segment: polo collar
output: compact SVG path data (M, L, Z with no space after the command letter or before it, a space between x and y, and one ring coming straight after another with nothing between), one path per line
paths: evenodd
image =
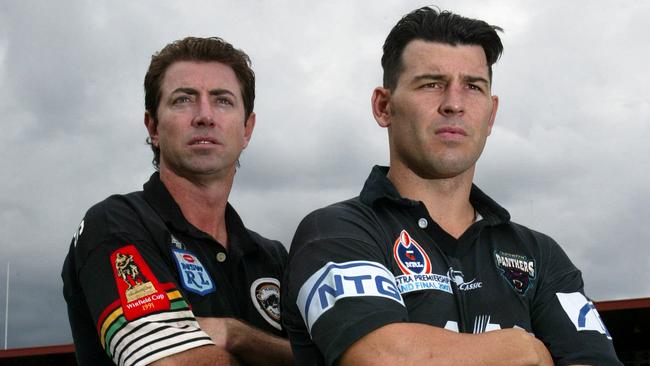
M373 168L365 183L360 195L360 199L365 205L372 206L383 200L389 202L394 205L409 207L419 206L421 202L408 199L401 196L393 184L387 177L389 167L376 165ZM507 210L502 207L479 189L476 185L472 184L469 198L471 203L487 223L493 225L509 222L510 216Z
M181 210L161 180L159 172L154 172L151 176L148 182L144 184L143 188L145 200L152 206L166 225L166 226L174 231L191 234L195 232L207 235L189 223L183 215ZM240 249L246 254L257 251L257 246L249 234L240 217L230 203L227 203L225 213L226 226L228 234L229 247Z

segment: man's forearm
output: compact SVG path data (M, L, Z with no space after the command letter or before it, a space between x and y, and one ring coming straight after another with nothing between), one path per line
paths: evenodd
M216 365L223 366L239 366L241 365L238 360L226 351L226 350L216 346L201 346L160 359L150 364L152 366L179 366L183 365L204 366L212 366Z
M289 342L286 340L275 336L253 327L233 318L197 318L201 327L215 342L218 346L220 345L231 354L239 359L244 365L292 365L293 358Z
M340 366L385 365L399 364L404 366L430 364L469 365L502 365L521 366L525 365L544 366L552 366L553 362L549 353L541 342L522 330L508 329L478 334L462 334L423 324L409 323L393 323L380 328L365 336L353 344L340 358Z

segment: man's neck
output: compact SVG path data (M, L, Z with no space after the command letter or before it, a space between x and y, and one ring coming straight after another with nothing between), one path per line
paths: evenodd
M440 227L455 238L459 238L475 220L475 211L469 200L474 172L474 166L456 177L440 179L430 179L421 177L408 168L392 164L387 176L396 188L402 197L417 201L422 201L427 209L430 216Z
M212 179L197 179L178 175L172 171L161 167L160 172L161 180L180 208L182 213L188 222L211 236L227 249L228 243L225 218L225 210L234 179L234 172L224 177Z

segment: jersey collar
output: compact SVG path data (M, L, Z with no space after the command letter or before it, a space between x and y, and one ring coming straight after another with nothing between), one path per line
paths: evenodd
M190 223L184 217L180 208L160 179L159 172L155 172L151 176L148 182L144 184L143 188L145 199L154 209L165 223L167 227L176 231L192 234L199 233L202 235L207 235L196 228ZM230 203L227 203L226 208L225 217L229 243L232 248L238 248L235 250L241 250L246 254L254 252L258 249L254 242L250 236L240 217Z
M402 197L387 176L389 167L376 165L373 168L360 194L360 200L367 205L372 206L382 200L389 202L394 205L400 206L411 207L420 206L421 202L412 200ZM470 201L475 208L481 215L488 224L494 225L510 221L510 215L507 210L502 207L473 184L470 193Z

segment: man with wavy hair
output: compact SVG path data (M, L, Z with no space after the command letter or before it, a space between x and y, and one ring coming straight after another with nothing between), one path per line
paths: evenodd
M286 365L292 362L291 351L280 321L279 288L286 261L286 250L279 242L269 240L246 228L228 200L241 153L249 143L256 121L254 112L255 78L247 55L222 39L189 37L169 44L153 56L145 80L145 122L154 156L155 172L140 192L112 196L92 207L86 214L72 242L63 270L64 291L79 365L98 365ZM129 277L137 275L139 281L124 281Z

